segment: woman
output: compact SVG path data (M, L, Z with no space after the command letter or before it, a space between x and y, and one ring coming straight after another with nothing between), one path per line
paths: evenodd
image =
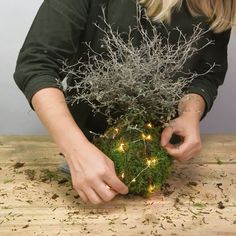
M84 202L90 202L96 204L113 199L118 194L126 194L129 190L116 176L114 165L111 160L91 143L88 130L103 132L106 127L103 117L99 116L94 117L89 107L85 103L70 107L66 104L64 95L55 79L60 77L60 60L82 58L86 60L86 48L84 42L90 42L94 51L102 52L101 42L102 33L93 23L102 24L102 7L105 8L106 21L121 32L127 32L130 26L135 26L136 4L135 0L45 0L38 12L19 55L14 76L16 83L25 94L32 107L49 131L61 151L64 155L69 166L74 187ZM177 26L187 35L192 33L194 25L200 24L206 31L202 42L208 40L213 40L214 44L207 47L189 60L186 66L188 70L200 72L206 70L206 64L218 64L211 72L194 80L187 90L189 94L184 97L179 105L179 116L170 122L170 125L163 130L161 138L161 143L168 153L179 160L189 160L201 150L201 143L199 129L199 122L211 108L217 93L217 87L223 83L227 67L227 45L229 40L231 24L235 14L235 0L208 0L204 1L192 0L141 0L140 3L146 10L147 15L158 25L164 25L165 30L160 26L159 31L164 34ZM173 134L180 135L183 141L177 149L170 141ZM177 37L173 36L172 41L177 43Z

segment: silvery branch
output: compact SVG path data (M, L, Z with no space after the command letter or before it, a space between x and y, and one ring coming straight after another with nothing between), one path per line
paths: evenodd
M61 83L63 87L65 94L73 90L73 95L67 98L69 102L76 103L81 101L86 102L93 108L94 113L99 112L103 113L111 125L116 123L121 117L126 121L131 123L136 120L157 120L162 124L167 122L176 115L178 103L185 93L185 89L194 79L201 75L191 71L184 71L184 66L188 59L200 50L213 43L209 41L200 48L196 46L198 41L205 33L199 25L193 27L193 34L187 37L181 30L177 28L172 31L178 34L178 41L173 44L170 43L170 37L172 32L168 32L165 38L159 33L156 25L145 16L145 18L149 23L151 30L151 34L144 27L141 22L141 7L138 7L137 22L137 26L129 31L126 36L113 29L107 22L104 15L103 18L105 28L96 25L104 34L101 45L106 52L101 54L95 53L88 43L87 44L89 51L94 53L89 54L87 62L80 60L75 64L70 65L64 60L62 71L65 75L64 79ZM134 31L138 32L141 37L140 46L134 46L132 36ZM75 82L72 86L67 83L67 79L72 77ZM210 72L215 65L209 65L209 70L205 71L204 74ZM115 111L119 111L119 116L114 116Z

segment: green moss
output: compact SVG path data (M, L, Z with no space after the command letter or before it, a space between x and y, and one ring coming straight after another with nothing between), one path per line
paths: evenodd
M11 183L15 180L13 179L5 179L3 182L4 184Z
M24 171L27 176L29 180L34 180L36 175L36 171L31 169L27 169Z
M40 180L43 182L48 182L55 181L59 184L65 184L65 183L69 185L71 185L71 181L69 177L64 175L64 174L57 170L42 169L41 172L40 176Z
M100 148L103 152L113 160L116 168L116 172L119 177L129 188L129 194L135 195L146 196L160 187L167 179L170 173L172 163L172 159L160 145L159 141L160 139L160 127L151 127L146 124L139 125L139 129L135 128L131 128L121 124L116 127L109 128L106 133L101 137L95 139L94 142L96 146ZM131 181L135 179L135 182Z
M218 165L222 165L223 163L218 157L216 160Z
M206 204L201 202L196 202L198 203L194 203L193 206L196 207L201 208L205 208L206 206Z
M43 182L49 182L54 181L58 179L58 174L54 171L52 171L48 169L44 169L42 170L41 171L40 180Z

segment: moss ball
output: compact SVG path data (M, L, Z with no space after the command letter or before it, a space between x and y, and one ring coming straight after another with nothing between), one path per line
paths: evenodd
M134 126L132 127L124 125L121 123L115 127L112 127L107 130L105 134L94 139L94 144L109 157L111 158L115 165L117 175L129 188L129 195L137 195L146 197L153 193L160 188L163 183L165 183L171 171L172 159L160 145L160 127L155 127L150 123L144 124L141 126Z

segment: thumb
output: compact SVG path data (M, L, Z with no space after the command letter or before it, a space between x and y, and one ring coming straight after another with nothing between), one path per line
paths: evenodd
M118 193L125 194L129 193L128 192L128 187L120 180L116 174L114 162L109 159L108 158L107 162L111 172L110 171L109 178L106 178L105 180L107 183L112 189Z
M169 125L169 126L166 127L163 131L161 135L161 144L163 147L167 145L169 142L174 132L174 131L173 127Z
M128 192L128 187L113 173L112 173L108 176L106 176L104 180L107 184L109 186L115 191L118 193L123 194L127 194Z

